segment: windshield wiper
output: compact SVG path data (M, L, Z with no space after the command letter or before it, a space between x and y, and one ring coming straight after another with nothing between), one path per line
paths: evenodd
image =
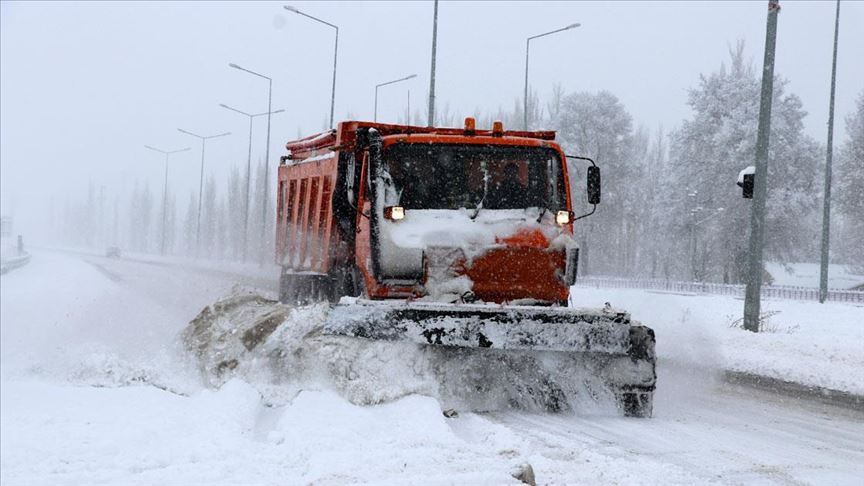
M481 199L477 205L473 214L471 217L472 221L476 219L484 203L488 193L488 188L489 176L486 162L485 160L481 162L481 168L484 175L483 182L484 191L483 195Z
M540 215L538 216L537 223L540 223L547 210L545 201L544 203L544 205L541 209Z

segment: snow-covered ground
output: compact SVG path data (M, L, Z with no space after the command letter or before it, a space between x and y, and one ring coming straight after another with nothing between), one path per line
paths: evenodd
M819 288L820 265L816 263L793 263L786 265L774 262L766 262L766 269L774 279L773 285L784 286L792 286L812 288ZM835 289L849 289L864 284L864 275L856 273L848 265L828 264L828 288Z
M798 352L810 338L824 355L843 355L863 341L853 325L863 313L861 307L768 301L784 311L773 318L780 327L800 325L794 333L777 332L756 336L728 327L726 317L740 314L740 301L712 296L682 296L638 291L577 289L576 299L585 305L599 299L627 309L657 330L660 365L654 419L625 419L598 409L558 415L518 412L462 413L456 418L445 418L436 399L414 393L378 406L357 406L323 386L308 386L277 405L263 398L257 387L234 378L218 390L206 389L178 346L177 335L203 307L228 292L236 280L212 270L99 257L36 251L30 265L2 277L0 291L0 481L4 485L75 484L518 484L510 472L523 462L532 464L539 484L697 484L710 483L859 484L864 472L864 413L769 395L717 381L718 371L736 361L772 362L758 353L784 353L774 342ZM825 377L834 369L860 374L861 364L827 361ZM819 315L840 323L818 325Z
M766 320L765 332L755 334L731 325L743 315L743 302L742 298L697 294L680 294L646 290L604 289L572 287L572 300L578 306L597 306L607 302L630 311L633 318L653 328L657 336L657 354L662 359L736 371L749 372L774 378L864 395L864 306L844 303L823 303L764 298L762 305L762 313L776 313Z

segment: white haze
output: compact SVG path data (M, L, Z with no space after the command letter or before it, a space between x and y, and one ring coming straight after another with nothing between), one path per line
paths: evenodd
M0 164L3 214L15 215L16 232L38 236L47 223L48 205L85 196L88 182L105 189L107 198L128 193L135 181L149 182L152 191L162 196L163 157L143 148L144 143L168 149L193 147L171 160L171 184L181 209L197 186L201 143L176 131L178 126L206 135L230 130L234 135L208 143L207 172L221 182L232 165L246 165L247 119L217 106L222 102L250 112L266 112L266 82L228 67L229 61L274 77L273 107L288 109L273 118L270 156L272 168L286 140L320 130L328 120L333 30L282 9L282 3L221 2L165 3L67 3L3 2L0 8ZM532 42L531 85L543 99L557 82L568 92L609 90L620 98L637 123L673 129L687 116L686 91L697 84L699 74L714 71L737 39L745 39L747 55L759 66L765 34L766 1L754 2L645 2L587 3L445 2L440 3L436 93L439 112L447 107L456 118L511 107L522 92L525 37L580 21L582 27ZM418 78L380 90L379 121L395 121L405 108L410 88L412 112L425 115L429 73L432 2L341 3L299 2L296 7L340 26L339 76L337 81L336 118L372 118L375 84L416 72ZM827 117L834 2L786 2L780 15L776 72L790 80L789 91L799 95L810 115L805 119L806 133L824 142ZM844 139L843 117L854 109L854 98L864 84L864 3L842 2L836 138ZM264 117L256 121L253 160L264 158Z

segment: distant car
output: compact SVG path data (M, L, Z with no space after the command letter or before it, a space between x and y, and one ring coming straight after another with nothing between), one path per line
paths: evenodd
M115 246L111 246L106 249L105 256L111 258L120 258L121 256L121 250L120 248Z

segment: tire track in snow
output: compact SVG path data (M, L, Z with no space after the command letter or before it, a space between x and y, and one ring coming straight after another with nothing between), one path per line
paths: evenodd
M773 481L795 484L809 483L814 480L838 484L856 484L864 470L864 445L860 439L864 434L864 414L856 411L778 396L744 387L723 383L716 385L678 388L665 393L662 384L658 389L655 418L643 420L603 416L574 416L513 413L494 413L486 415L489 419L528 439L542 456L559 457L562 448L587 449L624 461L640 458L671 464L707 481L733 482ZM679 370L667 371L664 382L680 380Z

